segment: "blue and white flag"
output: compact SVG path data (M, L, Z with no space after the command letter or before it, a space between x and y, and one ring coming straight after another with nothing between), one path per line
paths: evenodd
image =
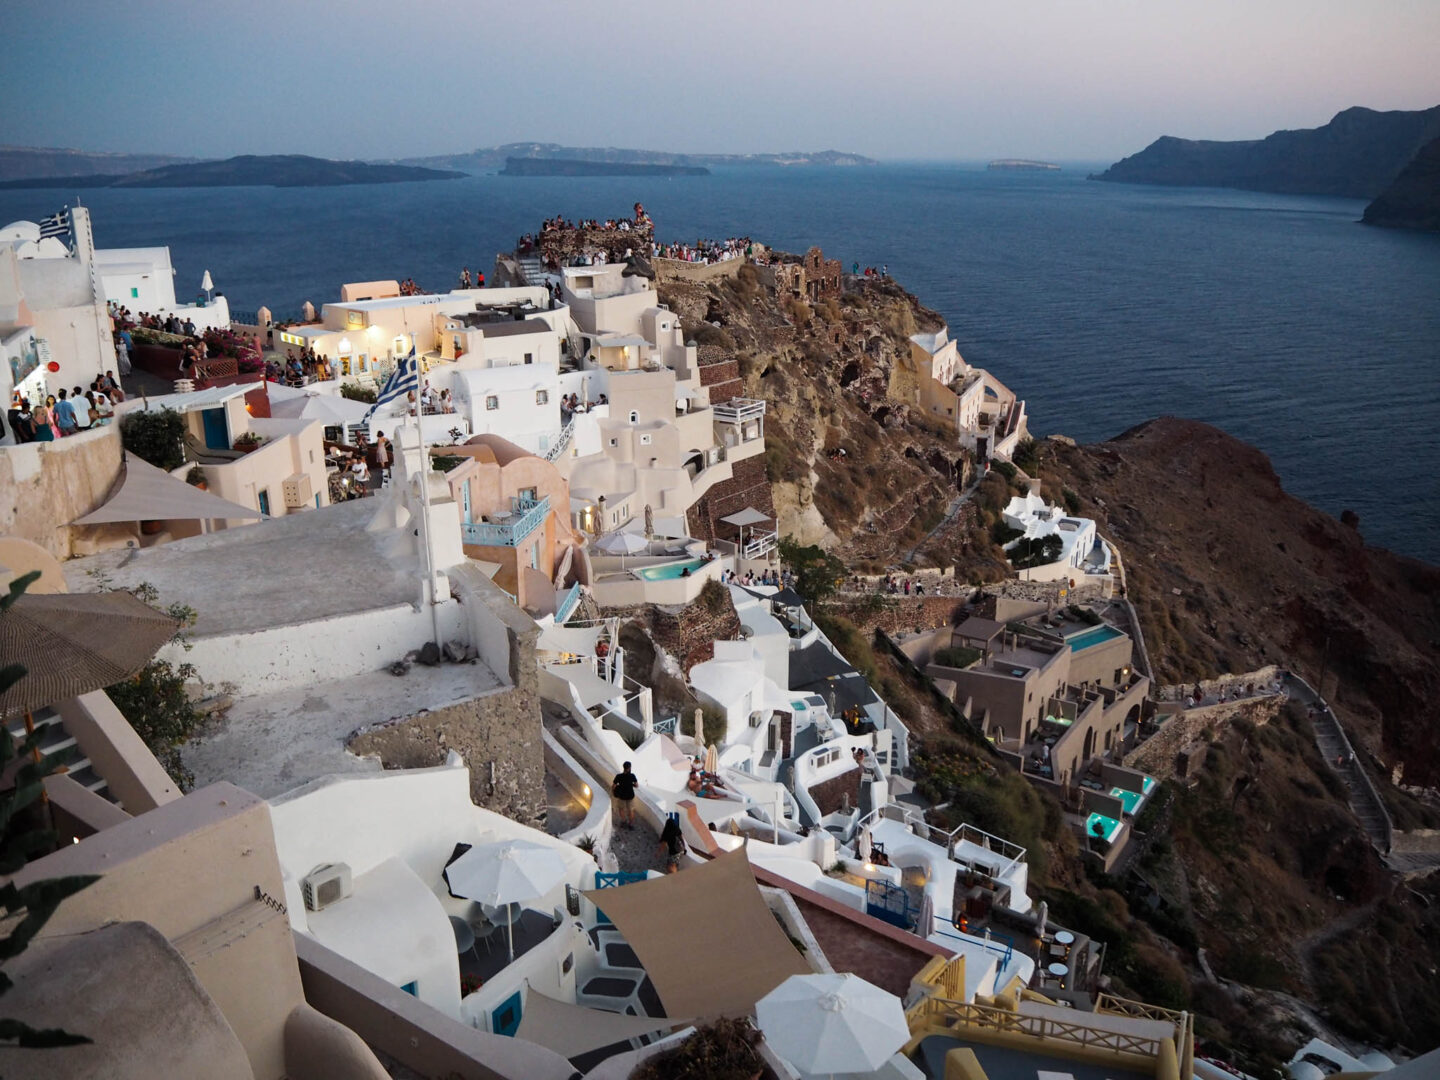
M418 359L413 345L408 356L401 358L396 364L378 395L376 402L366 413L363 422L368 424L371 417L379 407L399 398L404 398L409 392L418 392L419 387L418 368Z
M67 209L42 219L38 222L40 238L63 237L68 236L71 231L71 223L67 207Z

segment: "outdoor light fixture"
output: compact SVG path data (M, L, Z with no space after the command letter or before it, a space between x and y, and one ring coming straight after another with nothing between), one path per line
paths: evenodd
M342 337L338 343L339 354L343 355L348 354L351 350L351 343L348 337Z

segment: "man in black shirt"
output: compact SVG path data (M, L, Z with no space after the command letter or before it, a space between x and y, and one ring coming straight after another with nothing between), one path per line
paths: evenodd
M622 772L616 775L612 781L612 794L616 800L616 804L621 826L634 829L634 816L633 803L638 779L631 770L631 762L623 762Z

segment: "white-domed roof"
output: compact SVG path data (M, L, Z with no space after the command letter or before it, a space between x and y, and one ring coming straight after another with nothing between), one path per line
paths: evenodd
M22 220L11 222L0 229L0 242L21 241L38 241L40 237L40 229L37 223Z

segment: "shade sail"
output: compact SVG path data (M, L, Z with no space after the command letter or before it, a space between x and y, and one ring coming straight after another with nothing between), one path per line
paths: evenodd
M749 526L770 521L771 517L751 507L748 507L736 513L720 519L724 522L741 527Z
M544 665L547 672L571 684L576 691L584 708L588 709L604 703L623 694L623 689L599 677L587 663L553 663Z
M114 684L137 673L176 632L180 622L124 591L107 593L24 595L0 619L0 654L6 663L23 665L28 674L0 696L0 715L12 715L38 709Z
M176 478L131 453L127 453L118 490L98 509L73 521L73 525L84 525L145 520L256 519L262 517L260 512L219 497Z
M650 977L668 1015L702 1017L749 1015L758 1001L790 976L811 971L770 911L759 890L743 848L680 872L616 888L590 891L583 894L600 908L625 937ZM696 949L695 926L705 926L706 938L720 950Z
M516 1037L548 1048L568 1058L643 1035L670 1030L687 1022L672 1019L620 1014L558 1001L530 987L526 994L523 1015Z
M576 627L551 625L542 627L536 646L538 650L589 656L595 655L598 639L606 633L606 627L602 625Z

